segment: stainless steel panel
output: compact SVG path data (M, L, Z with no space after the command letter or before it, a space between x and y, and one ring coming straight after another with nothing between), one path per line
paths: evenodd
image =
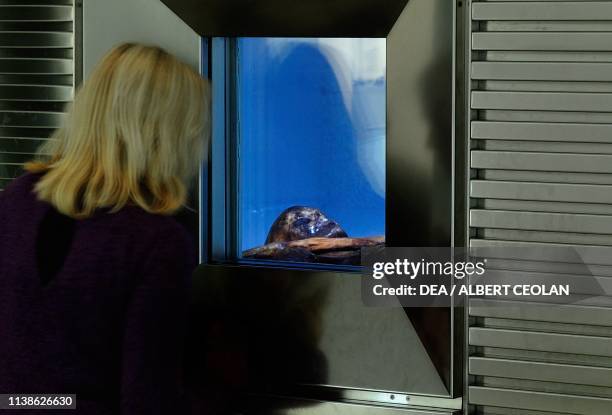
M4 6L5 5L15 5L20 6L31 5L38 6L42 4L45 5L73 5L75 1L71 0L0 0L0 5Z
M0 32L0 47L11 48L30 48L34 47L47 48L69 48L73 47L74 41L73 34L65 32Z
M506 140L486 140L480 143L480 149L491 151L537 152L562 153L585 154L612 154L612 144L604 143L587 143L565 142L541 141L528 141Z
M56 128L62 125L65 116L63 113L41 112L8 112L0 111L0 126L9 127L33 127Z
M12 86L0 85L0 96L2 100L16 100L39 101L46 101L67 102L72 100L73 96L73 88L64 86Z
M588 397L564 394L557 394L493 388L471 386L469 389L469 400L471 404L501 406L518 409L536 410L550 412L557 412L565 414L586 415L609 415L612 408L612 399Z
M35 154L40 146L44 143L44 140L32 140L14 139L4 138L0 137L0 152L14 153L18 153Z
M398 405L394 406L373 406L355 402L351 403L347 402L327 402L315 400L297 399L290 399L275 397L269 397L253 396L247 400L245 407L242 412L246 415L459 415L458 411L439 409L423 408L411 407L403 408Z
M612 206L608 204L600 204L577 202L573 203L523 200L493 199L480 199L477 205L485 209L500 210L517 210L522 211L572 213L580 214L582 213L591 214L612 215Z
M528 2L519 3L487 2L474 3L472 7L472 18L475 20L518 20L522 21L535 20L587 20L592 21L612 19L612 3L603 1L575 2Z
M73 74L73 63L72 59L39 59L0 59L0 73L7 74Z
M564 243L588 245L599 245L612 246L612 235L606 234L595 234L573 233L546 231L518 230L514 229L503 229L479 228L478 231L479 236L484 239L515 241L537 242Z
M500 91L523 92L576 92L580 93L583 92L587 93L594 92L600 93L605 92L612 93L612 82L588 81L554 81L520 80L500 80L491 79L487 80L481 80L479 83L480 90L487 91Z
M584 112L552 111L542 110L532 111L512 110L494 110L491 109L479 111L479 119L485 121L506 121L529 122L552 123L586 123L599 124L603 123L608 124L612 123L612 113Z
M505 348L564 353L587 354L612 357L612 338L605 337L587 336L552 333L535 332L512 330L502 330L490 328L471 327L469 330L469 340L471 345L476 346L501 347Z
M556 284L566 284L570 285L571 295L595 295L612 296L612 278L608 277L596 277L588 275L575 275L563 273L542 273L519 271L500 270L488 269L486 275L487 279L491 279L500 284L517 284L522 285L537 284L549 284L553 282Z
M470 213L470 226L475 227L533 230L586 233L605 234L612 234L612 216L563 214L535 212L499 211L472 209Z
M540 62L612 62L612 52L602 51L555 51L539 50L535 51L525 50L487 50L485 51L480 51L484 60L489 61L504 61L529 62L533 61Z
M42 128L4 127L0 125L0 137L6 138L27 139L43 139L47 138L51 135L53 131L52 129Z
M532 201L551 201L585 203L612 203L611 186L597 185L550 183L506 182L502 182L474 180L471 183L471 197L499 199L514 199ZM579 206L572 208L572 212L578 213ZM586 206L587 210L595 208ZM555 212L554 208L549 211ZM583 213L591 213L587 211Z
M567 323L571 324L582 325L586 324L604 326L612 326L612 313L608 308L600 307L594 307L575 305L552 305L548 303L535 303L523 302L519 303L515 302L495 300L474 299L470 302L469 309L470 315L480 317L488 317L510 319L533 320L533 321Z
M340 0L333 1L323 0L300 1L288 3L282 0L260 0L256 2L236 0L209 0L205 1L189 0L162 0L164 4L199 34L206 37L249 36L294 37L386 37L409 0Z
M513 32L603 32L612 31L612 22L608 21L530 21L509 21L497 20L495 21L485 21L481 23L482 27L482 31L491 32L498 32L502 31Z
M452 199L453 151L453 86L452 37L448 35L448 28L453 26L453 2L445 0L411 0L387 39L387 172L387 187L386 238L389 246L450 246L452 242L453 203ZM420 203L413 203L416 197ZM417 51L419 58L415 59Z
M541 62L472 62L472 79L492 79L525 80L568 81L612 81L612 63L555 63L549 62L545 63Z
M24 74L0 74L0 85L41 85L48 86L52 85L69 86L73 85L73 76L71 75ZM2 106L0 109L4 109Z
M522 170L505 170L501 169L497 170L489 169L478 171L478 178L488 181L525 182L556 183L563 183L595 185L608 185L612 184L612 176L604 173L590 173L558 172L541 172Z
M472 248L522 248L517 252L504 253L505 251L499 250L499 258L536 261L566 262L567 258L559 254L564 251L557 248L561 247L568 249L573 249L581 258L581 263L592 265L612 265L611 247L570 244L559 244L528 242L504 241L485 240L474 238L469 241ZM547 248L552 248L548 252ZM534 248L533 251L528 248Z
M501 32L497 33L490 33L483 32L472 34L472 46L474 50L487 50L546 51L612 51L612 33L505 33Z
M49 21L73 21L73 6L44 5L44 2L39 2L39 5L35 7L29 6L18 6L0 5L0 21L34 21L38 22Z
M501 92L477 91L472 93L472 107L476 109L499 109L522 110L565 111L590 111L599 112L612 111L612 94L600 93L549 93L527 92Z
M526 152L515 152L481 151L475 150L471 152L471 168L546 171L573 172L606 173L612 173L612 155L586 154L572 154L550 153Z
M525 123L503 122L493 122L473 121L471 124L472 139L526 140L550 141L593 142L597 142L612 143L612 125L606 125L559 123Z
M573 365L566 365L513 360L471 357L469 360L469 373L473 375L488 376L498 376L501 374L508 378L566 383L612 387L612 368L601 368L589 366Z

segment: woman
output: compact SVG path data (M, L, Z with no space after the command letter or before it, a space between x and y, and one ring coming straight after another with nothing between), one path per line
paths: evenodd
M69 413L98 414L176 414L181 400L179 384L186 290L195 252L184 229L171 217L186 201L188 183L197 170L209 122L208 88L206 82L193 70L159 48L124 43L107 54L78 93L64 124L41 151L45 155L25 166L28 173L14 181L0 197L0 393L43 393L76 394L77 410Z

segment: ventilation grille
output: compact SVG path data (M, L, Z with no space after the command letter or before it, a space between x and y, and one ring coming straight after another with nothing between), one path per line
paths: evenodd
M573 414L590 415L612 415L612 313L610 309L612 290L612 1L512 1L471 1L471 144L470 221L472 246L519 246L536 247L561 244L575 247L584 257L607 296L589 297L594 292L583 292L587 297L577 304L511 303L498 300L472 300L470 304L469 401L477 414L516 415ZM487 264L498 273L526 281L537 281L551 266L516 258L503 258ZM582 267L567 264L554 271L569 278L584 278ZM506 307L490 307L495 302Z
M38 147L63 121L65 104L72 100L75 81L74 51L75 15L73 1L69 0L0 0L0 190L4 188L10 180L22 173L23 162L30 160Z

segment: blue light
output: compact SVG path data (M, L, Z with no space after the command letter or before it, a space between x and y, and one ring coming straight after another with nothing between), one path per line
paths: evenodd
M239 209L240 251L263 244L271 224L283 210L291 206L300 205L318 208L342 226L350 237L384 236L385 220L385 49L385 39L297 39L243 38L238 41L237 103L238 131Z

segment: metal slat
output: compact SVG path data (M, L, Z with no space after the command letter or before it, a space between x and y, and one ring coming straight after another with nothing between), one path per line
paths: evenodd
M65 86L0 86L0 99L7 100L45 101L66 102L71 101L73 97L73 88Z
M74 53L72 47L60 48L5 48L0 47L0 58L22 58L26 59L30 58L61 59L73 59Z
M25 128L33 127L56 128L60 127L65 119L65 115L62 113L38 112L6 112L0 111L0 125L6 127L27 127Z
M51 21L73 21L73 6L49 5L24 6L6 5L0 5L0 21L34 21L38 22Z
M476 109L498 109L521 110L564 111L581 111L608 112L612 111L612 94L608 93L572 93L528 92L502 92L476 91L472 93L472 107Z
M612 357L612 338L604 337L538 332L511 330L503 330L488 328L470 327L469 332L470 344L476 346L498 347L560 353L581 354L587 354Z
M35 6L44 5L71 5L75 4L73 0L0 0L0 5L4 6L9 5L15 5L20 6L31 5Z
M494 270L488 269L483 280L493 281L497 284L522 285L539 285L543 284L548 286L552 284L568 285L570 289L570 295L586 295L611 296L612 292L612 278L608 277L596 277L588 275L579 275L529 272L501 270ZM519 298L511 293L510 297L515 300L519 299L523 300L524 297Z
M503 373L503 377L519 379L579 384L584 385L603 386L612 387L612 368L600 368L588 366L555 364L513 360L472 357L469 360L469 373L473 375L488 376L498 376Z
M526 152L479 151L478 149L471 152L471 168L514 170L549 171L568 172L605 173L612 173L612 155L588 154L560 153Z
M612 125L607 125L556 123L529 123L473 121L471 124L471 134L473 139L523 140L538 141L559 141L612 143Z
M612 124L612 113L585 112L551 111L544 110L540 111L504 110L479 110L479 119L483 121L521 122L554 123L573 123Z
M14 127L4 127L0 125L0 137L7 138L37 139L46 139L53 133L53 129L45 128L36 128Z
M480 150L495 151L530 152L568 153L579 154L612 154L612 144L604 143L585 143L563 142L543 141L487 140L481 143Z
M547 172L526 171L514 170L498 170L486 169L477 171L477 179L488 180L486 181L523 182L580 184L608 185L612 185L612 175L608 174L588 173Z
M486 50L481 53L482 59L487 61L526 62L532 61L539 62L612 62L612 52L574 51L554 51L504 50Z
M579 244L612 246L612 235L555 232L549 231L536 231L508 229L478 228L478 233L481 238L486 239L535 242L566 243Z
M523 302L519 303L515 302L495 300L474 299L470 301L469 310L471 316L510 319L528 320L545 322L564 323L583 325L612 326L612 311L608 308L560 304L562 305L552 305L548 303L533 303Z
M519 20L523 21L538 20L585 20L589 21L612 20L612 2L593 1L588 3L580 2L560 2L548 3L534 2L512 3L494 2L496 3L474 3L472 7L472 18L475 20Z
M591 214L612 215L612 205L606 204L596 204L579 202L579 203L556 202L521 200L497 199L485 199L478 201L478 206L485 209L500 210L538 211L543 212L564 213Z
M508 260L545 261L556 263L571 263L572 260L575 263L593 265L612 265L612 248L605 246L593 246L573 244L561 244L514 241L484 240L476 238L470 239L470 247L474 253L491 258L504 259ZM579 259L567 258L567 252L573 252Z
M612 234L612 216L598 215L584 215L531 212L505 211L499 211L472 209L470 212L470 226L474 227L547 231L602 234Z
M612 63L575 63L527 62L472 62L472 79L481 79L518 80L571 81L612 81Z
M582 203L612 203L612 186L602 185L587 185L520 182L500 182L492 181L472 180L470 183L470 197L481 198L538 201L571 202Z
M71 59L0 59L0 73L5 74L73 74L73 63Z
M0 137L0 152L32 154L36 154L38 149L46 140L34 140L14 139L4 138Z
M73 85L73 75L34 74L0 74L0 85L36 85L53 86L51 85L69 86Z
M4 21L0 21L0 32L9 32L13 31L18 32L74 32L74 25L72 21L49 21L39 22L35 21L29 22L14 21L8 22Z
M0 32L0 47L7 48L69 48L73 47L74 37L72 33L64 32Z
M474 50L495 50L500 51L504 50L527 51L612 51L612 33L555 33L551 32L535 33L516 33L492 32L478 33L472 33L472 46Z
M603 32L607 32L612 31L612 22L610 21L520 21L482 21L480 31L487 32L497 32L501 31L512 32Z
M35 156L32 154L10 153L6 153L0 152L0 164L5 165L15 165L20 166L33 158Z
M555 411L566 414L583 415L609 415L612 410L612 400L605 398L598 398L564 394L558 394L494 388L485 387L471 386L469 389L469 403L477 405L483 405L500 406L519 409L553 412Z

